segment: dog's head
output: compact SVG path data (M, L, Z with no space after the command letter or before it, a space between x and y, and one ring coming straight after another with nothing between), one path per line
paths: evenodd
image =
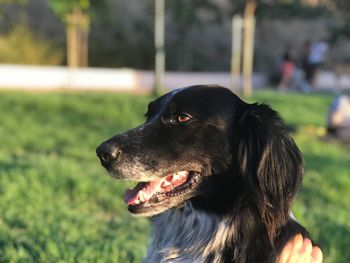
M281 223L286 220L294 197L299 187L303 170L303 164L301 154L275 111L263 104L247 104L227 89L215 86L194 86L173 91L157 99L149 104L145 123L120 135L115 136L101 144L97 149L97 153L103 165L111 175L120 179L126 179L139 182L134 189L126 191L124 198L131 213L148 216L158 214L170 208L178 206L189 200L200 209L208 209L220 213L228 212L241 201L254 205L260 216L268 226Z

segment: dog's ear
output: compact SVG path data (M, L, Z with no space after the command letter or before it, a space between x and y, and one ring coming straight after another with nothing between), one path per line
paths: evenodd
M241 115L238 125L238 156L244 180L247 180L255 199L260 216L269 234L270 240L272 243L277 234L277 229L287 221L289 215L293 200L300 186L303 172L303 160L300 152L294 141L289 135L283 122L277 113L268 106L263 104L249 104L245 112Z

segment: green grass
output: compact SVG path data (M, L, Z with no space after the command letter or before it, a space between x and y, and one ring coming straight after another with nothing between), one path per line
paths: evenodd
M0 92L0 262L140 262L145 253L150 231L149 222L143 218L134 218L129 215L122 200L122 194L128 183L113 181L100 166L95 154L95 148L99 143L113 135L141 123L149 97L123 94L101 93L38 93ZM254 99L268 103L278 110L286 121L299 129L293 136L302 150L306 161L306 173L302 188L293 210L297 217L310 231L312 235L322 246L325 256L325 262L350 262L350 173L350 158L348 146L320 139L309 129L303 129L305 125L324 125L326 112L332 97L321 95L278 94L271 92L257 93Z

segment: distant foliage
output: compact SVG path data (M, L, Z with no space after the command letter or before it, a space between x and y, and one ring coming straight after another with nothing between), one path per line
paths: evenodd
M24 25L18 25L13 28L8 34L0 37L0 63L10 63L27 64L50 65L58 65L63 62L64 54L62 50L51 43L50 41L38 38Z
M57 43L64 49L65 37L65 22L73 10L80 10L83 14L88 16L90 21L89 32L89 65L96 67L129 67L150 70L154 68L154 0L100 0L96 1L88 0L0 0L0 36L6 32L19 22L19 13L23 13L30 31ZM257 22L256 32L254 70L274 75L275 71L279 71L279 64L282 54L291 49L297 58L300 54L306 41L327 40L330 46L327 68L332 68L334 64L348 64L350 60L350 0L322 0L318 6L305 5L307 1L297 0L256 0L259 4L256 12ZM208 0L179 0L175 1L166 1L166 32L165 36L166 70L185 71L229 71L230 67L231 43L231 18L233 14L242 13L246 0L222 0L218 1ZM1 57L0 62L5 58Z
M78 9L85 12L86 11L90 8L90 1L88 0L50 0L49 2L50 6L53 10L62 20L66 22L67 16L69 14L75 9Z

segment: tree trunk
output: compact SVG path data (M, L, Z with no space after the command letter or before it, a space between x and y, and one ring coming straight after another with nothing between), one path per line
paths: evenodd
M79 22L80 28L80 46L81 44L80 53L80 66L84 67L88 67L88 57L89 37L89 32L90 20L88 15L86 14L81 13L80 20L80 24Z
M248 0L245 8L244 17L244 39L243 44L244 42L243 51L243 96L251 96L252 92L252 75L253 67L254 45L255 23L255 12L257 5L256 0Z
M80 55L79 48L79 40L77 22L78 22L77 13L75 9L72 13L67 16L67 64L69 68L77 68L79 65L79 53Z
M165 62L164 38L164 12L165 4L164 0L155 0L155 34L154 38L155 42L155 83L153 92L155 95L159 95L164 87Z
M241 15L235 15L232 19L232 38L231 45L232 43L231 52L231 74L232 84L231 86L232 90L239 94L240 90L240 77L241 69L242 47L242 19Z
M67 16L67 61L68 67L72 68L76 68L81 66L86 67L88 66L88 43L89 25L90 23L88 15L82 13L82 11L78 9L74 9L72 13Z

